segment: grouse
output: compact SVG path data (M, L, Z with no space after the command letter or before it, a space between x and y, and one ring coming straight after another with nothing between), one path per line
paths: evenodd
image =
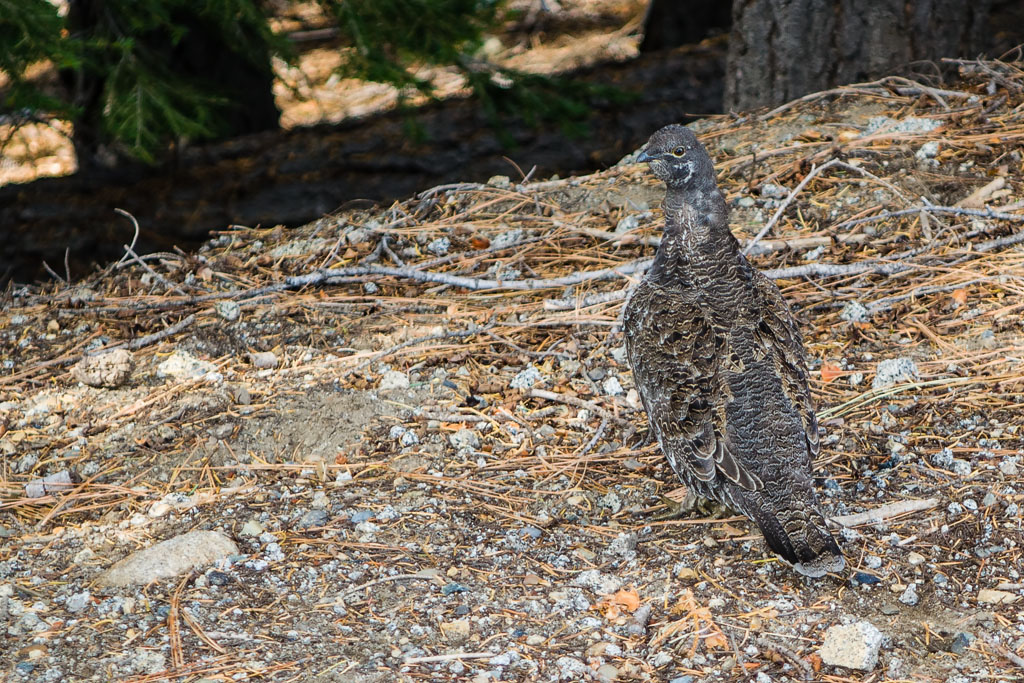
M675 473L689 489L689 504L697 497L712 500L743 513L758 525L769 547L805 576L816 577L844 568L843 554L827 529L812 486L811 463L819 449L818 426L810 393L802 336L777 286L747 262L728 226L728 209L716 183L712 160L693 132L679 124L657 130L639 156L666 185L664 234L652 266L626 303L623 325L629 359L651 430Z

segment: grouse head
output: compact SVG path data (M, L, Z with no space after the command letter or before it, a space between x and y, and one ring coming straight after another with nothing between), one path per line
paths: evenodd
M707 151L690 129L678 124L673 124L662 128L654 133L641 153L637 158L637 162L647 161L655 176L666 183L669 188L701 190L712 190L716 187L713 165Z

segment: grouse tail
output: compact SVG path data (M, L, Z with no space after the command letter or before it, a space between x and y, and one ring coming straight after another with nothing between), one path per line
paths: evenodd
M773 509L762 499L750 515L760 528L767 544L774 552L791 564L797 572L808 577L817 578L831 572L841 571L845 566L845 560L836 541L827 529L824 517L815 508L790 506L784 509Z

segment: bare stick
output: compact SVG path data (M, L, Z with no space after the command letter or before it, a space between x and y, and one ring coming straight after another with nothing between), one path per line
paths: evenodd
M744 255L748 254L755 244L771 230L778 221L784 211L793 200L810 181L812 179L826 169L833 166L837 165L838 160L834 159L818 167L812 167L812 169L801 181L797 186L786 198L780 205L769 221L765 225L745 247L742 251Z
M985 643L991 647L1000 655L1010 661L1018 667L1024 668L1024 659L1011 650L998 643L991 637L984 637Z
M476 652L474 653L454 653L443 655L439 655L415 657L406 658L403 662L404 665L409 665L423 663L432 663L463 659L469 659L492 658L496 655L490 652Z
M344 604L344 597L381 584L397 581L414 580L424 580L431 581L440 576L432 571L410 574L402 574L379 578L357 586L351 587L341 592L334 600L318 603L322 605Z
M139 234L139 225L136 219L128 212L119 208L115 208L115 212L128 218L134 226L135 232L131 245L122 245L126 253L118 263L119 265L123 261L125 257L131 256L131 261L140 265L162 284L169 289L172 289L182 295L187 296L187 293L175 284L171 282L157 272L150 266L139 258L133 249L136 240Z
M931 213L962 215L1018 222L1024 221L1024 214L1016 214L988 209L975 209L964 207L956 207L929 205L921 207L915 207L894 211L886 211L874 216L848 220L835 225L831 228L835 230L861 224L880 221L899 216L915 214L925 211Z
M780 644L774 642L765 637L761 637L756 640L757 644L764 648L778 653L795 665L802 671L804 680L810 680L812 669L811 665L789 648Z
M64 279L64 278L57 274L44 260L42 263L46 271L55 279L59 282L66 284L68 284Z
M137 350L156 343L177 333L189 326L195 321L195 315L193 314L160 331L129 341L87 352L84 356L92 356L102 354L118 348L127 348L131 350Z
M117 207L114 211L128 218L134 226L134 234L132 239L130 245L126 247L126 252L115 265L120 265L133 251L140 233L140 227L136 219L128 212Z
M813 177L830 167L837 166L860 174L883 185L898 196L905 200L909 199L902 191L887 181L866 170L838 159L833 159L820 166L812 169L782 203L772 217L759 232L745 247L742 253L747 256L753 248L776 224L787 207L795 197Z
M404 348L427 342L436 340L454 338L461 339L473 336L483 331L488 328L480 328L476 329L463 331L454 331L420 337L411 339L375 353L369 358L358 365L344 372L342 376L344 378L361 370L374 362L390 355Z
M579 453L574 457L581 457L590 452L590 451L600 439L603 435L608 422L607 418L602 418L599 426L592 437Z
M531 389L527 394L528 397L559 402L589 410L619 425L626 430L630 435L635 431L635 427L628 421L613 414L595 403L564 394L538 389Z
M623 289L607 292L597 293L585 296L581 299L572 298L546 299L544 302L544 309L550 311L569 310L573 310L606 303L611 303L624 300L632 289L632 287L628 287Z
M940 501L937 497L920 500L905 500L881 506L871 510L856 514L833 517L831 521L841 526L850 527L866 524L876 524L901 515L926 510L937 506Z
M431 282L459 287L475 291L496 290L500 289L522 291L530 291L571 286L594 280L611 279L646 270L654 259L641 259L610 268L577 272L567 276L545 279L497 280L482 278L473 278L421 270L414 268L398 268L373 265L322 270L306 275L287 277L283 283L245 293L251 296L270 292L328 283L335 279L371 275L392 276L422 282Z

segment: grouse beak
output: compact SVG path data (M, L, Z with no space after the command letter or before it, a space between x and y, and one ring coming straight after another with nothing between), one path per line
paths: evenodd
M648 154L646 148L639 153L636 159L636 163L648 162L652 160L654 157Z

